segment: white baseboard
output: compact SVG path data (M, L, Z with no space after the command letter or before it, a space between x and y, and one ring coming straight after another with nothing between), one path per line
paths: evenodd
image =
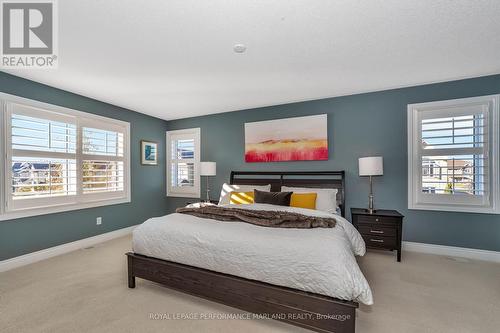
M12 258L6 260L0 261L0 272L7 271L19 267L33 263L56 256L91 246L130 234L136 226L136 225L130 227L124 228L98 235L72 242L49 248Z
M430 254L440 255L454 257L459 257L478 260L488 261L493 262L500 263L500 252L468 248L457 247L432 244L420 243L403 241L402 247L404 251L416 252Z

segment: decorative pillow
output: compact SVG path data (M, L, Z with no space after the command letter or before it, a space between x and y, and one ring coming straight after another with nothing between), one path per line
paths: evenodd
M245 192L240 192L232 191L230 194L230 204L250 204L254 203L254 193L253 191Z
M293 192L266 192L255 189L254 192L254 202L257 203L273 204L274 205L289 206L291 198Z
M254 189L257 189L261 191L265 191L269 192L271 188L271 184L265 185L238 185L234 184L232 185L225 183L224 183L221 190L219 202L219 205L223 205L231 203L230 202L230 193L234 191L241 192L253 192Z
M281 189L283 191L290 191L296 193L317 193L316 204L316 209L322 211L328 212L334 214L336 213L337 205L336 200L336 196L338 191L337 189L319 188L310 188L292 187L282 186Z
M293 193L291 197L290 204L291 207L295 207L311 209L316 209L316 205L317 193Z

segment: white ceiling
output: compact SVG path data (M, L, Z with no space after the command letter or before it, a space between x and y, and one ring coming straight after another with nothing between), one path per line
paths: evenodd
M7 71L16 75L167 120L307 100L491 74L500 73L500 1L496 0L364 0L335 1L331 0L178 0L160 1L114 0L59 0L59 68L55 70L27 70ZM244 43L248 50L242 54L233 53L235 43Z

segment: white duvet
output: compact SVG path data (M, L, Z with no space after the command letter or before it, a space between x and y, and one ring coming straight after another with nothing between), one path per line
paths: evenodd
M293 229L262 227L242 222L224 222L176 213L149 219L133 231L133 249L135 253L246 278L347 300L353 300L368 304L373 304L371 290L355 259L355 255L361 256L365 254L365 244L360 234L348 221L338 215L313 210L264 204L238 205L238 208L268 210L285 210L309 215L336 218L338 224L333 228Z

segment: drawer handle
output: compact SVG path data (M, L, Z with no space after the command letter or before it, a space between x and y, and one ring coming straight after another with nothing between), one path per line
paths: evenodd
M379 218L376 218L375 221L378 222L379 222Z
M384 234L384 231L380 230L370 230L370 233L380 234Z
M384 241L385 240L375 239L370 239L370 241L375 242L383 243Z

